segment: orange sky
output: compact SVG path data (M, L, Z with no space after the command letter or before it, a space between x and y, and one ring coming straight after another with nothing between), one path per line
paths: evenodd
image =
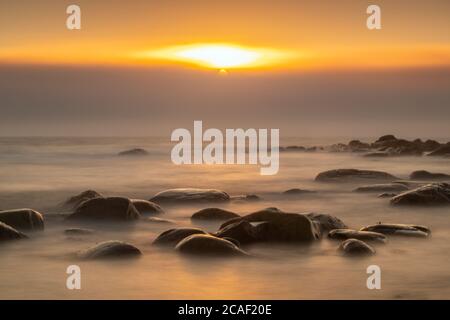
M68 31L65 26L66 15L65 8L74 1L36 1L27 0L0 4L0 62L9 63L68 64L132 64L159 65L165 62L152 59L136 58L136 54L172 46L196 43L231 43L243 46L274 49L295 54L291 58L272 68L304 69L309 68L332 68L442 66L450 66L450 21L448 17L450 2L445 0L423 1L375 1L382 9L382 30L370 31L365 27L368 1L275 1L256 0L238 1L234 0L222 1L191 0L187 1L107 1L85 0L75 1L82 9L82 31Z

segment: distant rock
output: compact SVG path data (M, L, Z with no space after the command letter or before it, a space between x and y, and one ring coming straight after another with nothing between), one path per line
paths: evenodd
M0 221L16 229L23 230L44 230L44 218L42 214L34 210L30 209L16 209L14 210L10 210L0 211Z
M215 236L222 238L228 238L236 240L240 243L245 244L252 243L258 241L257 228L247 221L243 220L236 222L226 226L215 233Z
M70 198L64 203L64 206L69 206L67 207L75 208L85 201L95 198L103 198L103 195L102 195L94 190L88 190L81 192L81 193Z
M382 193L377 196L379 198L391 198L397 195L397 193L392 193L384 192L386 193Z
M87 259L91 260L113 258L126 258L137 257L142 254L140 250L134 246L130 244L120 241L113 240L109 241L102 242L86 250L80 251L77 256L82 259Z
M373 255L376 253L375 249L366 243L360 240L356 239L348 239L341 243L339 247L339 251L341 251L344 255L353 256L368 256Z
M448 142L448 143L437 148L427 155L430 156L450 156L450 142Z
M314 213L310 213L306 214L306 216L315 223L319 225L320 228L322 233L325 233L330 231L334 229L344 229L348 228L346 224L338 218L328 214Z
M250 195L244 195L230 196L230 200L232 201L241 202L250 202L262 200L260 199L262 198L257 195L253 194L248 194Z
M321 182L340 182L375 181L390 181L398 179L398 178L388 173L380 171L369 170L347 169L337 169L333 170L330 170L319 173L314 180Z
M130 199L121 197L110 197L108 198L95 198L86 201L76 208L75 212L70 215L67 219L72 220L89 220L112 221L130 221L140 219L140 214L134 206Z
M381 224L376 224L368 226L361 228L361 231L368 231L380 233L387 235L396 235L416 237L427 237L431 234L431 230L427 227L418 225L396 224L383 224L379 223Z
M364 143L359 140L351 140L348 144L349 147L352 151L357 152L364 151L370 148L370 144L368 143Z
M378 193L383 192L400 192L408 190L408 187L403 184L397 183L388 183L386 184L377 184L362 186L357 188L352 191L354 192L367 193L374 192Z
M292 146L288 146L284 148L284 151L306 151L306 148L302 146L290 145Z
M230 196L226 193L222 191L214 189L207 189L185 188L180 188L178 189L171 189L163 191L158 193L152 198L149 200L158 203L167 203L171 204L188 203L219 202L226 202L230 200Z
M328 237L332 239L344 240L349 239L356 239L360 240L367 241L382 243L387 243L387 237L383 234L375 232L367 231L360 231L349 229L336 229L329 232Z
M316 193L316 191L309 190L296 188L292 188L294 189L290 189L283 192L284 195L296 195L307 194Z
M420 171L415 171L410 174L410 179L413 180L448 180L450 179L450 175L445 174L441 173L433 173L423 170L418 170Z
M67 235L73 236L86 235L90 235L94 233L95 231L91 229L79 228L72 228L64 230L64 233Z
M233 212L226 210L218 208L205 208L193 214L191 217L192 220L228 220L239 217L239 215Z
M196 234L188 237L179 242L176 246L175 249L182 253L189 254L197 255L220 256L231 256L229 255L244 256L248 254L246 253L233 243L230 241L210 235L202 234Z
M153 242L154 245L168 245L175 246L178 242L191 235L196 234L206 234L204 231L196 228L179 228L175 229L172 229L165 231L158 236Z
M28 238L26 235L22 233L8 225L2 222L0 222L0 242L3 241L15 240Z
M390 134L387 134L389 135L384 135L379 138L374 142L377 143L388 141L397 140L397 139L394 135Z
M390 201L392 205L429 205L427 206L436 205L450 205L450 184L446 183L431 183L399 194L391 199Z
M145 149L139 148L133 148L135 149L126 150L118 153L119 156L146 156L149 154Z
M143 215L160 214L164 212L162 208L157 204L146 200L136 199L131 199L131 201L134 206L141 215Z

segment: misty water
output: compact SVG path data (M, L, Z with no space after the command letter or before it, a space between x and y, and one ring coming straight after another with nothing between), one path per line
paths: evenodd
M449 159L426 157L365 158L357 153L298 152L281 153L279 174L272 176L261 176L257 165L198 165L176 166L171 163L169 140L157 138L0 138L0 209L31 208L39 211L45 215L45 230L41 232L26 232L30 239L0 244L0 298L5 299L92 299L331 299L450 299L450 211L448 207L391 207L388 199L378 198L376 194L352 193L357 184L316 183L313 178L321 171L340 168L372 169L386 171L405 180L412 171L421 169L450 174ZM216 231L221 222L193 223L189 217L199 208L219 206L243 215L267 207L276 207L289 212L320 212L335 215L354 229L377 222L419 224L431 227L433 237L426 239L390 236L388 244L375 246L377 254L366 258L346 258L336 251L339 242L325 238L310 245L292 244L257 244L243 248L254 256L250 258L200 258L182 255L172 249L155 247L151 242L162 232L170 228L193 226L209 231ZM163 206L165 213L158 217L172 220L173 224L149 222L143 219L135 223L97 224L69 223L63 219L67 213L60 206L67 198L87 189L94 189L104 195L149 199L158 191L177 187L217 188L232 195L258 194L263 200L254 202L232 202L228 204L188 206ZM128 260L80 261L73 254L104 240L122 240L132 243L144 252L140 258ZM366 268L374 263L382 269L382 290L368 290L366 286ZM66 289L66 267L72 264L80 265L82 275L82 290ZM292 139L281 144L321 145L349 141L344 139ZM97 230L93 235L69 237L62 231L73 227L86 227ZM145 148L151 154L143 157L119 157L116 153L135 147ZM320 192L291 197L282 196L281 192L292 188L310 189Z

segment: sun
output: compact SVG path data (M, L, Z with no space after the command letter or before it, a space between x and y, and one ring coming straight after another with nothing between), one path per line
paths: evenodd
M285 58L287 54L280 51L268 48L254 48L231 44L189 44L191 45L176 46L145 52L140 54L141 57L146 58L171 61L198 65L199 66L220 70L254 68L274 64Z

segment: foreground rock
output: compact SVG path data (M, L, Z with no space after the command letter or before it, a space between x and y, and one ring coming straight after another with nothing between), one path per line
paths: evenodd
M348 228L346 224L341 220L338 218L328 214L314 213L309 213L305 215L320 227L320 229L322 233L326 233L332 230L337 229L346 229Z
M410 179L413 180L450 180L450 175L445 174L441 173L433 173L423 170L418 170L420 171L415 171L410 174Z
M158 203L167 203L171 204L186 203L219 202L226 202L230 200L230 196L226 193L222 191L214 189L207 189L185 188L181 188L177 189L171 189L163 191L155 195L150 201Z
M84 202L67 218L71 220L88 220L111 221L132 221L140 218L140 214L136 209L133 204L128 198L116 197L111 197L107 198L95 198Z
M360 240L356 239L348 239L341 243L338 250L340 250L344 255L353 256L368 256L373 255L376 253L375 249L366 243Z
M205 208L193 214L191 217L192 220L228 220L239 217L239 215L233 212L226 210L218 208Z
M215 237L233 239L242 244L246 244L255 242L259 240L258 235L258 229L249 222L244 220L239 221L226 226L215 233Z
M5 241L22 239L27 238L27 236L8 225L2 222L0 222L0 241Z
M408 190L408 187L403 184L397 183L389 183L387 184L377 184L362 186L357 188L352 191L354 192L367 193L376 192L374 193L393 192L402 192Z
M75 208L79 206L82 203L88 200L96 198L103 198L103 195L102 195L94 190L88 190L81 192L81 193L70 198L64 203L64 206Z
M86 259L93 260L97 259L118 258L128 258L137 257L142 254L140 250L134 246L130 244L120 241L113 240L109 241L102 242L86 250L78 252L78 257L82 259Z
M234 255L238 256L247 255L247 254L232 242L224 239L219 238L214 236L202 234L196 234L188 237L184 239L177 244L175 249L183 253L189 254L200 255L204 255L213 256L211 255L226 256Z
M0 211L0 221L16 229L29 230L44 230L44 219L42 214L34 210L30 209L17 209L15 210L10 210Z
M134 206L141 215L160 214L164 212L162 208L157 204L146 200L136 199L131 199L131 201Z
M126 150L118 153L119 156L145 156L149 154L145 149L139 148L133 148L135 149Z
M153 244L158 245L171 245L173 246L185 238L194 234L206 234L203 230L195 228L179 228L175 229L172 229L165 231L158 236L153 242Z
M418 225L396 224L375 224L361 228L361 231L368 231L375 232L388 235L399 235L403 236L422 237L427 237L431 234L431 230L427 227Z
M269 207L252 213L247 215L229 220L223 223L220 227L220 230L228 225L244 220L250 222L261 222L270 220L274 219L280 214L284 213L284 212L277 208L273 207Z
M331 170L320 173L316 176L315 180L321 182L346 182L369 181L391 181L399 179L391 174L385 172L369 170L347 169L334 169L336 170Z
M431 206L446 205L450 205L450 184L444 183L431 183L433 184L428 184L397 195L390 200L392 205L427 205Z
M336 229L329 232L328 237L332 239L344 240L349 239L356 239L366 241L376 242L381 243L387 243L387 238L384 234L370 231L360 231L349 229Z

